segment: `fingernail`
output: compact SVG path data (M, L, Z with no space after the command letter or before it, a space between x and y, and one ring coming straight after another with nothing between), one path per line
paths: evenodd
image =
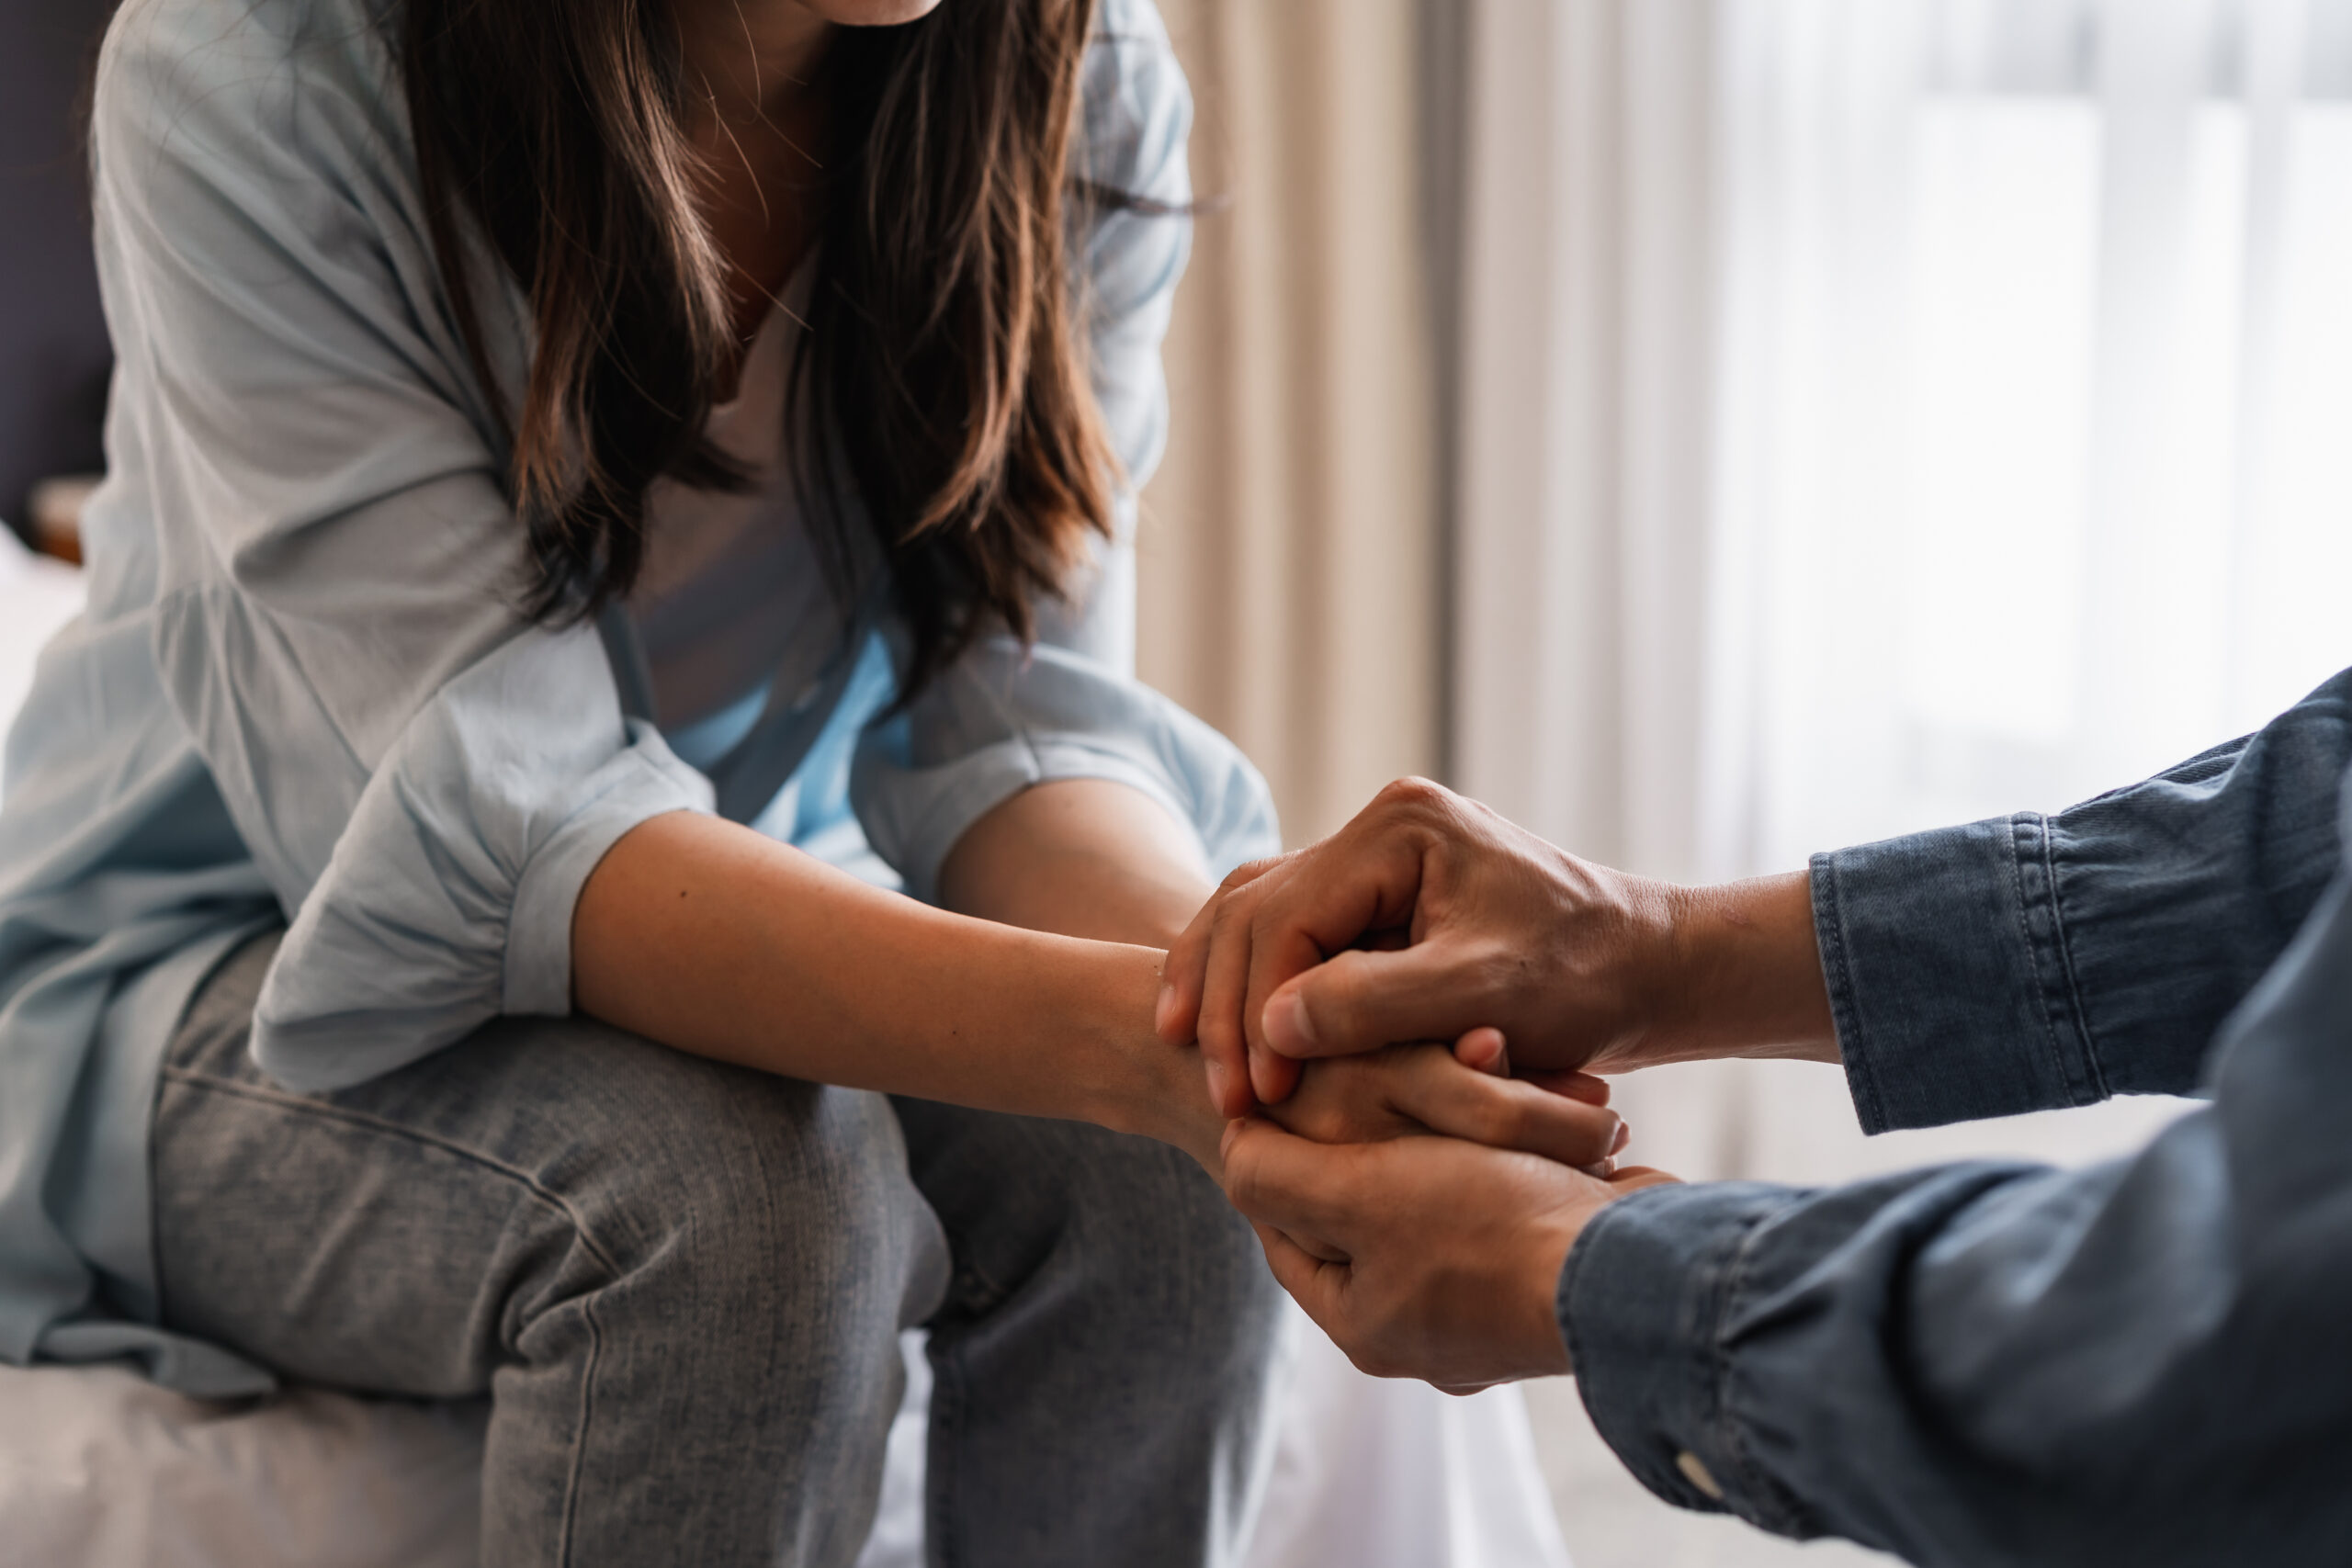
M1163 980L1158 993L1155 1009L1155 1032L1164 1037L1168 1034L1175 1006L1176 993L1172 984Z
M1222 1113L1226 1112L1228 1102L1229 1074L1222 1062L1215 1058L1208 1058L1205 1066L1208 1086L1214 1105Z
M1630 1142L1631 1135L1630 1125L1621 1121L1611 1148L1612 1155L1621 1152L1626 1148Z
M1283 991L1269 999L1262 1016L1262 1024L1269 1043L1284 1055L1295 1056L1311 1055L1317 1043L1316 1032L1301 995L1295 991Z
M1221 1159L1228 1156L1232 1145L1240 1134L1243 1124L1241 1120L1236 1119L1228 1121L1221 1136L1219 1152Z

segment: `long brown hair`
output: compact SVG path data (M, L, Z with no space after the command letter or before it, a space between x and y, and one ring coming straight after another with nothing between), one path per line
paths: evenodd
M1037 597L1059 592L1093 533L1108 534L1116 462L1090 386L1066 240L1071 158L1095 0L949 0L921 20L888 28L838 29L824 60L828 116L815 287L791 399L804 486L832 563L845 562L854 509L881 545L914 647L909 694L992 624L1029 637ZM526 391L511 419L509 490L530 542L532 613L554 620L589 614L630 589L644 557L647 489L664 475L703 489L742 490L751 478L704 434L715 387L733 348L726 267L695 205L701 171L687 138L681 44L666 0L400 0L396 41L438 264L477 369L495 400L461 229L474 223L528 295L536 341Z

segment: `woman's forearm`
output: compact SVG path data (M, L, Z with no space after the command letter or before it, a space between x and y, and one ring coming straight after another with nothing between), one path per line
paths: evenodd
M1222 1127L1190 1062L1157 1041L1150 1025L1162 957L1159 951L1031 931L941 910L872 887L743 827L683 812L652 819L622 838L588 880L574 911L574 996L582 1010L681 1050L802 1078L1021 1113L1082 1120L1162 1138L1212 1162Z
M1215 889L1193 833L1148 795L1125 784L1100 779L1072 779L1039 784L1008 799L971 826L946 858L939 877L940 902L949 909L1032 930L1167 949Z

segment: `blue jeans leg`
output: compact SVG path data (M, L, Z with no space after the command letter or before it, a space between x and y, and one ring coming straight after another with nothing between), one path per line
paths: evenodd
M935 1375L929 1448L927 1541L933 1568L1021 1568L1044 1562L1197 1568L1238 1560L1269 1460L1281 1296L1250 1231L1191 1157L1167 1145L1074 1122L1012 1117L904 1100L897 1101L916 1184L946 1229L955 1266L945 1304L931 1324L930 1354Z
M887 1431L902 1393L898 1329L929 1320L942 1393L933 1435L932 1555L941 1564L1218 1564L1231 1560L1261 1468L1274 1294L1246 1232L1203 1173L1172 1150L1084 1127L918 1105L714 1065L583 1020L506 1020L403 1072L331 1096L292 1096L260 1076L245 1054L253 1007L275 942L266 938L226 964L197 1000L168 1052L153 1128L159 1276L166 1320L300 1381L407 1397L492 1399L483 1491L485 1564L848 1564L869 1529Z

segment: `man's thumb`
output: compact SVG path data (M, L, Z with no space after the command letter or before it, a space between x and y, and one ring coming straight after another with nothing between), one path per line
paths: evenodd
M1390 952L1346 951L1293 978L1272 993L1261 1015L1264 1041L1281 1055L1302 1059L1357 1055L1400 1042L1440 1040L1451 1043L1468 1028L1493 1021L1474 1016L1479 1009L1458 965L1438 943L1427 942Z

